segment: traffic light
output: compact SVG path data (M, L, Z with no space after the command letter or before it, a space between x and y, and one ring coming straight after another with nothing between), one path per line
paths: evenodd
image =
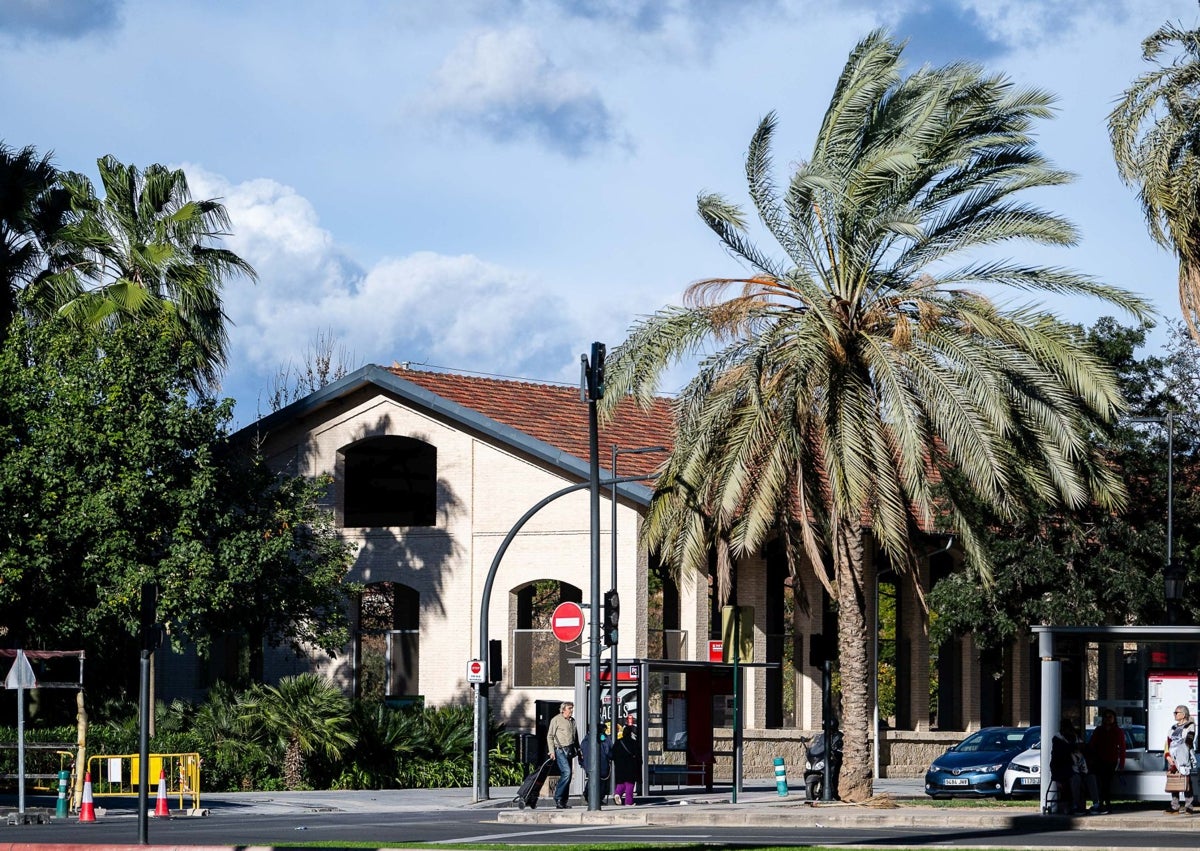
M489 639L489 656L487 670L487 679L489 683L497 683L502 681L502 644L500 639Z
M612 646L618 643L619 601L618 592L614 589L605 592L603 606L603 630L602 641L605 646Z

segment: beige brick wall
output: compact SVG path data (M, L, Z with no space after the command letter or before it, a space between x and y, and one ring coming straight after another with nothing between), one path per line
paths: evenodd
M479 623L483 589L494 556L513 524L536 502L572 483L533 459L521 457L378 393L365 391L341 402L318 419L300 420L268 436L263 450L277 469L309 475L327 473L336 476L328 504L340 520L341 490L339 451L367 436L402 435L425 441L438 449L438 516L435 528L347 529L344 535L360 547L348 580L365 583L395 580L416 589L421 594L420 687L429 705L471 702L474 693L466 682L466 663L480 653ZM558 579L580 588L588 604L591 584L590 496L586 489L553 502L529 520L510 544L494 580L489 611L489 636L504 641L506 680L490 692L496 714L518 726L531 726L534 699L567 699L572 688L511 690L507 659L511 658L510 590L539 579ZM637 537L639 514L632 506L618 504L618 588L625 612L623 635L635 647L645 648L645 562L639 572ZM611 573L611 505L602 489L601 522L601 590L607 589ZM315 659L311 667L349 688L351 684L350 647L335 660ZM268 674L273 677L308 667L286 652L270 654Z

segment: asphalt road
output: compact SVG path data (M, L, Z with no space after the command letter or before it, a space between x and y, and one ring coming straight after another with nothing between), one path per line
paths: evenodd
M930 808L920 796L909 796L904 806L888 810L836 805L814 808L805 805L798 790L781 799L770 785L749 786L733 804L728 793L685 790L646 799L636 808L608 807L595 814L580 806L563 812L544 808L520 811L510 806L514 790L493 789L491 801L472 804L470 790L392 790L369 792L241 793L206 796L202 803L207 816L149 820L148 837L151 846L288 846L297 843L373 842L397 849L414 842L540 844L599 842L622 844L721 844L742 846L801 845L892 847L959 847L1136 849L1200 847L1200 818L1165 816L1152 807L1077 820L1040 816L1033 804L1028 808ZM0 851L14 842L48 846L133 846L138 841L138 818L134 799L97 799L98 821L81 824L74 818L44 824L0 825ZM53 814L53 799L28 800L29 813L44 807Z

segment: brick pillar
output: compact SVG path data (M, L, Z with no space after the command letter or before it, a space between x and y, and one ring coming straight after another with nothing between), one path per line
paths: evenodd
M982 722L981 699L981 675L980 654L971 634L961 638L961 681L962 721L964 730L978 730Z
M928 731L931 727L929 707L929 664L930 658L928 614L922 605L914 586L919 587L923 596L927 599L931 586L928 560L922 560L916 566L916 575L900 579L900 610L899 614L901 631L897 638L904 646L903 655L907 663L904 669L897 672L899 686L902 681L908 684L902 692L906 701L908 723L907 728L916 731Z
M821 725L822 698L821 693L821 670L808 664L813 635L824 631L822 603L825 595L824 588L810 571L804 571L799 578L807 598L809 611L805 613L798 605L794 614L794 633L801 637L801 651L798 663L796 694L796 726L803 730L819 730Z
M766 659L766 638L765 633L767 568L765 559L759 556L737 562L738 605L754 607L754 662L773 661ZM766 684L763 670L758 668L746 668L741 671L745 704L740 708L744 729L763 729L766 723L765 712Z

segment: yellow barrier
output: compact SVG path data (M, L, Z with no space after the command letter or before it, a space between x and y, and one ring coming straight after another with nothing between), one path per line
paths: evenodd
M178 796L180 810L200 811L200 757L198 753L179 754L149 754L149 798L156 798L161 774L165 773L168 798ZM125 755L94 755L88 761L88 770L92 776L93 795L122 796L138 795L140 759L138 754ZM191 796L191 807L186 807L184 803L185 796Z

